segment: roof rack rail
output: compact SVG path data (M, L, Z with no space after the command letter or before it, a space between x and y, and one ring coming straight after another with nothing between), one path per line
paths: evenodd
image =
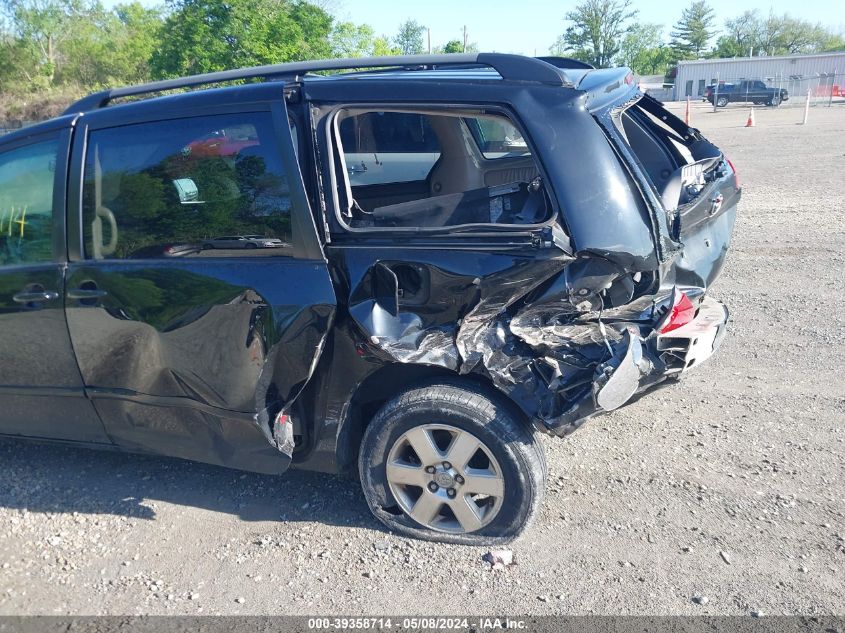
M595 66L586 62L572 58L555 56L541 56L536 58L561 69L595 69Z
M371 68L435 69L439 67L476 65L489 67L497 71L503 79L557 85L571 85L572 83L558 65L541 59L519 55L492 53L465 53L462 54L391 56L360 58L330 59L276 64L201 74L182 78L162 80L140 85L105 90L91 94L73 103L65 110L65 114L83 112L103 108L115 99L238 80L259 78L270 79L323 71Z

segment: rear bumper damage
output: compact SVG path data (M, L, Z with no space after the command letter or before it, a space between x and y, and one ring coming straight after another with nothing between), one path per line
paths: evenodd
M480 275L478 258L472 251L452 253L445 263L441 257L387 260L372 264L365 251L345 251L343 264L353 272L348 313L363 335L355 338L356 354L374 367L389 363L425 365L482 378L516 404L539 432L565 437L595 415L620 408L638 394L696 367L714 352L721 341L729 315L723 304L706 297L705 285L665 285L639 280L603 258L585 257L576 259L550 251L543 257L516 259L506 254L487 256L484 273ZM426 300L398 299L398 278L394 270L406 277L415 270ZM683 296L694 310L692 319L667 328L678 296ZM637 296L635 283L652 283Z
M677 378L708 359L720 346L726 331L729 314L725 305L706 296L700 304L695 318L687 324L662 335L654 331L643 338L636 327L629 326L615 345L610 345L613 353L611 358L596 367L590 388L561 415L541 420L541 430L557 436L568 435L593 416L620 408L634 396L671 378Z

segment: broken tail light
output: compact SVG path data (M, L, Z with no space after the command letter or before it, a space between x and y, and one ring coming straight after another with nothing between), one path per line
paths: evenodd
M679 328L687 324L693 320L695 316L695 307L687 295L682 291L675 289L672 306L663 320L657 327L658 332L663 334Z
M738 191L740 188L740 183L737 171L734 165L730 159L726 157L725 158L725 159L732 170L734 174L735 180L735 187Z

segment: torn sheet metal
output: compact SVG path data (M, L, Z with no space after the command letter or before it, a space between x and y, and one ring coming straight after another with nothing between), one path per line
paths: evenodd
M635 285L630 273L599 257L576 259L559 251L550 251L535 259L489 254L480 265L476 254L452 252L446 258L424 253L401 260L358 261L355 253L345 252L351 286L348 312L368 342L368 348L385 360L436 365L462 374L477 373L486 377L546 430L563 434L594 413L619 407L639 388L641 374L654 368L644 359L637 321L652 318L650 297L631 301ZM431 281L422 291L426 299L417 303L406 292L400 277L404 268L420 271L419 278Z

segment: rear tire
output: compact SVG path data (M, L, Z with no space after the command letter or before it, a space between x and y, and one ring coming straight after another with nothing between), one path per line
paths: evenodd
M544 493L546 468L543 450L534 433L505 399L494 392L473 385L437 383L410 389L398 395L384 405L366 429L359 454L359 471L364 495L373 514L391 530L406 536L436 541L474 545L490 545L510 542L521 534L535 517Z
M721 98L718 98L716 103L717 107L726 107L728 104L728 99L724 97L719 97Z

